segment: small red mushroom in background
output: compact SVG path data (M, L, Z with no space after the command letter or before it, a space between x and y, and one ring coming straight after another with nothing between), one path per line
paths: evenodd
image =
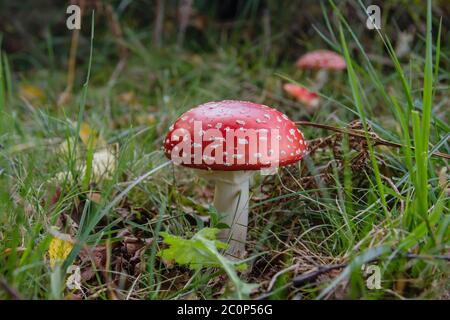
M163 146L166 156L176 164L192 168L202 177L215 182L214 206L220 214L224 216L223 222L230 226L230 229L222 230L218 235L219 240L230 241L226 253L231 256L239 259L244 256L247 232L249 205L249 190L250 178L256 170L268 170L296 163L302 158L306 152L307 147L302 133L288 117L277 110L267 106L245 101L225 100L202 104L186 112L170 127Z
M297 60L296 65L299 68L303 70L309 70L318 71L316 77L315 90L318 90L323 87L328 78L328 71L340 71L346 69L346 63L344 58L338 54L332 51L326 50L316 50L307 53L302 56Z
M319 104L319 97L317 93L310 91L304 87L302 86L290 83L286 83L283 87L284 91L289 95L294 98L298 101L304 104L308 107L315 109Z
M314 69L318 70L322 69L333 70L342 70L346 68L346 63L343 57L336 53L332 51L326 50L316 50L305 54L298 59L296 63L297 67L301 69Z

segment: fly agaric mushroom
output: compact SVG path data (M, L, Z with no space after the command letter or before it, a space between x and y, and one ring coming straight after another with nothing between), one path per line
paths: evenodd
M314 108L318 106L319 102L319 97L317 93L310 91L304 87L302 86L290 83L286 83L283 87L284 91L294 98L298 101L304 104L309 107Z
M230 242L226 253L236 258L242 257L245 253L245 244L247 233L249 193L249 185L252 174L255 170L264 170L292 164L301 159L306 152L306 146L303 135L293 122L280 112L267 106L245 101L225 100L200 105L186 112L171 126L164 143L164 150L167 157L177 164L195 169L200 176L215 182L214 206L220 214L224 214L224 222L231 228L219 231L218 238Z
M327 50L316 50L305 54L298 59L296 63L297 67L303 70L317 70L319 71L316 76L316 80L315 89L318 90L324 85L328 78L328 71L338 71L342 70L346 68L346 63L344 58L338 54L334 52Z

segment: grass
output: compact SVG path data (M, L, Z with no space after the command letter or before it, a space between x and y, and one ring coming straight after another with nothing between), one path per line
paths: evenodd
M58 95L64 90L66 71L56 64L56 40L50 33L42 49L50 58L49 64L24 72L17 72L17 57L0 54L0 298L60 299L64 298L119 299L168 299L245 297L238 288L246 282L259 285L249 297L273 299L329 299L350 298L361 299L448 298L449 274L450 222L449 206L448 160L431 155L436 150L449 154L448 101L448 42L440 40L448 33L442 20L433 22L431 0L423 17L426 31L407 59L398 57L387 30L371 31L376 47L361 41L367 31L354 21L347 21L343 6L330 1L321 5L324 20L315 25L316 33L307 50L328 46L344 56L348 67L345 73L333 75L321 92L321 106L311 112L285 97L281 88L286 79L308 85L313 77L292 70L293 61L267 53L267 46L274 48L284 42L282 31L248 40L240 36L242 26L228 33L206 32L208 47L217 43L217 48L203 51L182 49L170 44L156 49L145 42L148 31L124 27L123 44L130 52L125 68L120 69L111 55L114 50L108 37L94 37L94 18L92 14L90 44L79 45L89 58L77 66L78 77L83 80L69 102L57 107ZM304 119L344 127L352 120L359 120L368 143L346 135L330 137L327 144L293 167L283 168L276 176L258 177L253 180L247 263L251 268L237 277L233 270L212 267L192 270L161 259L158 254L165 247L160 232L191 239L199 230L218 223L217 214L210 206L213 187L184 168L175 167L166 160L161 150L162 141L170 125L182 112L202 102L229 98L249 100L274 106L294 120ZM107 143L108 153L118 144L115 167L102 177L94 177L96 154L101 148L92 143L85 144L78 137L82 124L89 124L91 142L102 137ZM49 248L58 233L70 234L75 245L61 266L49 267ZM72 264L82 267L82 291L67 289L65 269ZM293 280L319 267L338 264L342 266L295 286ZM367 286L369 264L380 268L381 289L370 290ZM382 138L403 145L399 150L370 143L371 129ZM331 132L303 126L302 131L309 140L328 136ZM389 64L378 63L372 59L373 54L388 58ZM92 249L100 260L86 254L86 248ZM86 163L85 171L80 170L80 163ZM26 84L40 90L27 90ZM257 10L249 5L247 11Z

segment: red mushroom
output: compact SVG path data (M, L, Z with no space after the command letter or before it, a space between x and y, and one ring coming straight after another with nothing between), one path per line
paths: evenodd
M315 87L317 90L321 88L326 81L328 77L328 71L338 71L346 69L346 63L344 58L338 54L334 52L327 50L316 50L305 54L298 59L296 63L297 67L303 70L318 70L316 78L316 85Z
M249 192L249 183L252 173L256 170L285 166L296 162L301 159L306 152L306 147L303 135L293 122L280 112L264 105L243 101L227 100L203 104L186 112L171 126L164 143L164 150L167 157L177 164L196 169L201 176L216 182L214 204L219 213L224 215L224 222L230 226L230 230L224 230L219 233L219 239L229 240L227 254L236 257L242 257L245 252L245 244L247 231Z
M318 106L319 102L319 97L317 93L310 91L304 87L302 86L290 83L285 83L287 84L284 84L283 88L287 93L298 101L304 103L306 106L314 108Z

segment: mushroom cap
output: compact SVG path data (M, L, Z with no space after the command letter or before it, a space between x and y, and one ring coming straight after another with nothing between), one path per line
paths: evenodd
M326 50L316 50L307 53L302 56L297 60L296 65L298 68L305 69L317 69L338 70L342 70L346 68L346 63L344 58L338 54L332 51Z
M283 87L284 91L286 92L298 101L299 101L310 107L317 107L319 103L319 97L317 93L310 91L304 87L302 86L290 83L286 83Z
M246 101L224 100L225 101L209 102L198 106L186 112L170 127L165 139L163 148L167 157L177 164L198 169L231 171L248 170L255 170L292 164L301 159L306 152L307 147L302 133L288 117L277 110L267 106Z

